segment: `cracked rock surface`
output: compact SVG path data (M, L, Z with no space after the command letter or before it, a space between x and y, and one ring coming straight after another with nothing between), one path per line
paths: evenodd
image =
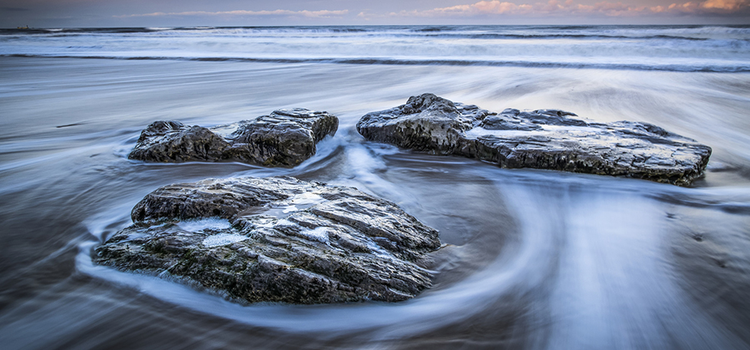
M132 210L133 225L118 232L97 248L93 258L96 263L123 270L157 275L221 293L233 300L250 302L329 303L370 300L381 301L400 301L413 297L431 285L432 273L419 265L424 255L440 248L439 233L403 211L393 203L350 188L303 181L288 177L214 179L164 186L145 196Z
M711 148L648 123L621 121L607 124L586 121L569 112L554 110L520 111L516 109L507 109L498 114L475 106L458 103L431 94L410 97L406 104L391 109L365 114L356 125L358 132L368 140L393 144L400 147L442 155L459 155L491 162L505 168L533 168L638 178L685 186L703 175L711 153Z
M127 157L131 159L152 162L225 161L235 161L265 166L293 167L314 155L316 151L316 144L326 136L335 134L338 127L338 118L325 112L312 111L305 109L297 108L289 110L278 110L255 119L209 128L198 126L189 126L177 121L156 121L143 130L134 148Z

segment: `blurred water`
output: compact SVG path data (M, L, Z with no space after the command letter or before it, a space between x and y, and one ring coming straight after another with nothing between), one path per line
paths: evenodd
M104 28L17 30L0 30L0 56L75 57L130 59L228 60L254 62L318 62L360 64L391 64L410 65L419 64L597 68L677 71L750 72L750 26L443 26L361 26L357 27L292 27Z
M0 209L0 342L7 348L344 348L548 348L552 349L651 348L740 349L750 347L750 275L750 76L747 72L747 27L346 27L342 28L251 28L63 30L50 33L2 33L0 68L0 191L3 199ZM91 249L129 222L131 206L158 186L212 177L285 175L355 187L393 201L440 232L441 241L450 245L435 256L435 287L407 302L306 306L267 304L240 307L217 296L155 278L119 272L91 264ZM430 156L362 140L353 125L366 112L393 107L424 91L492 110L559 108L596 121L634 120L651 122L714 147L707 176L690 189L636 180L535 170L505 170L467 158ZM295 106L328 111L341 118L340 132L320 143L317 155L294 169L272 169L236 163L146 164L125 159L143 127L155 120L175 119L190 124L219 125ZM116 51L138 58L141 49L187 53L252 56L269 47L287 58L311 55L347 56L352 44L391 56L440 56L434 49L448 47L445 55L474 60L465 47L484 50L540 45L534 59L559 62L555 52L572 44L589 47L590 57L578 50L573 60L597 65L609 58L654 67L683 58L693 69L709 63L730 73L611 69L548 68L434 64L353 64L297 62L77 59L58 56L106 56ZM100 48L67 48L77 40ZM630 45L642 53L623 56ZM601 45L613 45L615 52L600 51Z

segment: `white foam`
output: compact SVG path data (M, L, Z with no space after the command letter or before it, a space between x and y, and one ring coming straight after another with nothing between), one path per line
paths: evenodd
M208 229L213 230L220 230L227 229L231 227L231 225L227 219L215 218L206 218L202 219L181 221L177 225L184 230L194 232L198 232L203 231Z
M312 205L324 202L326 200L317 193L309 192L305 192L294 196L291 202L292 204L301 206L308 205Z
M291 205L286 207L281 211L286 214L287 213L294 212L299 210L295 205Z
M544 125L542 130L537 130L528 131L524 130L492 130L476 127L464 133L467 138L474 139L483 136L512 137L526 137L532 135L553 135L552 132L561 132L581 136L601 134L603 130L591 127L571 126Z
M229 137L230 135L239 129L240 124L238 123L232 123L232 124L216 126L209 129L216 134L225 138Z
M246 240L250 237L237 234L232 234L220 233L222 234L212 235L207 237L203 240L202 244L207 247L214 247L226 245Z
M278 220L273 226L278 226L276 225L285 226L296 226L296 224L286 219L280 219L282 220Z
M255 220L251 223L257 228L271 228L273 227L277 220L268 218L259 218Z
M329 240L328 233L328 227L318 227L314 229L305 229L299 232L300 234L310 239L318 241L322 243L328 244Z
M326 201L325 199L316 193L310 192L304 192L296 195L287 201L282 202L272 206L265 212L262 214L274 216L280 218L286 217L290 214L298 211L306 209L312 206Z

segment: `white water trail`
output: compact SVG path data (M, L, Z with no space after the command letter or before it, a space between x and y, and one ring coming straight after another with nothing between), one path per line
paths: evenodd
M549 339L545 342L549 348L625 348L674 345L675 340L666 334L678 332L680 344L729 345L734 341L731 335L715 327L687 301L673 280L674 273L664 261L667 256L664 233L660 232L665 215L664 202L627 190L632 181L623 181L624 186L609 190L599 185L614 184L617 180L591 180L574 176L555 185L544 180L550 174L522 174L518 178L496 180L498 189L510 201L520 229L520 239L507 247L484 269L449 287L406 302L394 304L373 303L319 306L302 306L273 304L242 306L158 278L119 272L91 263L90 253L93 243L83 244L77 260L77 267L81 272L141 291L159 299L198 311L256 326L276 329L294 333L316 333L333 337L354 332L367 331L371 341L384 341L411 337L466 320L485 311L500 299L526 293L535 294L547 308L533 311L532 319L543 319L549 315ZM647 184L646 187L671 188L667 185ZM592 181L581 186L575 180ZM497 175L497 171L487 171L488 175Z

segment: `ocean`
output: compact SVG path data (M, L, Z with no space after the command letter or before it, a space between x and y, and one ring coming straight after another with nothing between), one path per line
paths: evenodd
M0 29L0 344L6 349L175 348L348 349L352 348L675 349L749 349L750 343L750 26L324 26L312 27L70 28ZM123 272L92 264L93 248L130 222L130 210L144 195L163 185L215 177L283 175L353 187L392 201L423 222L439 230L444 247L436 262L434 287L408 301L390 304L374 302L331 305L235 304L217 295L153 277ZM500 113L504 108L566 110L597 123L624 120L649 122L713 147L705 177L686 187L623 178L527 169L503 169L474 159L424 154L364 140L354 127L363 114L404 104L408 97L428 92ZM238 163L153 164L126 159L142 129L157 119L207 126L221 125L295 107L329 111L341 120L337 134L320 142L315 156L294 168L268 168Z

